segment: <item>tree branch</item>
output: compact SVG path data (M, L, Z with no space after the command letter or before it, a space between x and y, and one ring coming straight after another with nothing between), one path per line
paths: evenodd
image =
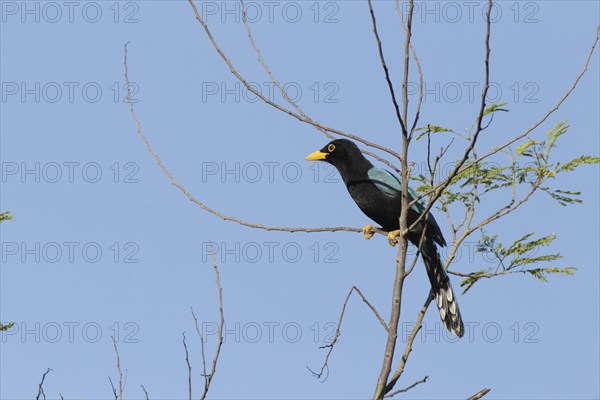
M208 26L199 13L193 0L188 0L192 8L196 18L200 22L213 46L234 75L247 89L267 104L297 119L302 122L321 128L329 132L355 140L364 144L370 147L376 148L398 158L399 154L388 148L368 141L360 137L337 129L331 128L319 123L306 118L272 101L266 97L259 91L247 82L247 81L237 70L233 65L230 59L223 52L214 38Z
M223 341L223 331L225 322L224 318L223 305L222 287L220 281L220 274L217 265L215 253L211 242L210 250L213 261L213 267L215 274L215 281L218 293L219 303L219 309L220 321L218 333L218 341L210 372L207 377L205 372L205 385L203 393L200 398L202 400L206 399L212 380L215 374ZM198 329L197 320L194 315L195 324L197 332L199 333ZM204 362L204 355L203 353L203 364ZM200 335L201 341L203 337ZM204 366L204 371L206 370Z
M187 198L198 206L203 210L224 220L231 221L247 227L271 231L298 232L305 232L309 233L318 232L332 232L341 231L362 233L362 229L349 227L333 227L315 228L293 227L269 226L261 224L249 222L235 217L230 216L208 206L188 192L186 188L178 182L170 171L165 165L158 154L153 148L147 137L142 129L141 124L135 112L133 102L131 102L131 86L128 76L127 53L127 43L125 47L124 65L125 71L125 78L127 89L127 94L126 98L129 105L131 115L136 125L138 134L145 144L148 150L154 158L160 168L169 179L172 185L181 191ZM374 231L380 234L387 234L383 230L375 229Z
M147 391L145 387L143 386L145 385L140 385L142 389L144 392L145 396L145 400L149 400L149 396Z
M406 392L418 385L426 382L429 377L425 376L424 378L420 380L415 382L409 386L403 389L400 389L385 395L384 398L390 398L396 395L397 394Z
M188 370L188 399L191 400L192 398L192 368L189 359L189 354L186 342L186 339L185 332L182 332L182 340L185 353L185 358Z
M44 382L46 377L52 370L51 368L47 368L46 372L43 374L40 382L38 386L38 393L36 397L36 400L40 400L40 396L42 396L43 399L46 400L46 396L43 387Z
M312 123L310 124L331 140L337 139L332 135L326 130L318 124L314 123L314 120L307 116L298 104L291 99L281 84L275 77L271 70L263 59L261 52L254 40L250 26L247 20L247 17L244 0L240 0L242 11L242 19L246 28L247 34L252 46L256 53L259 61L263 68L267 73L276 87L280 90L284 98L289 104L295 108L299 115ZM359 149L362 153L371 157L385 164L396 171L399 172L398 168L394 164L372 152L365 149Z
M381 41L378 33L376 19L372 5L371 0L367 0L371 17L372 24L374 33L378 48L381 64L384 71L386 82L387 82L395 112L400 125L402 130L403 135L407 135L407 131L404 120L401 115L400 110L398 103L396 99L395 93L392 81L391 81L388 68L386 64ZM407 34L407 38L409 37L410 33ZM410 30L406 31L410 32Z
M333 339L331 343L320 347L321 348L329 348L323 364L319 372L318 373L314 371L308 367L307 368L316 378L320 379L323 375L325 371L328 371L328 361L336 343L338 342L338 339L341 334L341 326L347 305L351 295L355 291L361 297L363 301L371 310L385 330L388 331L388 326L375 308L366 298L357 286L352 286L347 295L343 304L340 316L338 320L336 331Z
M433 293L431 289L416 319L415 324L411 333L408 338L402 358L397 368L385 389L386 393L391 391L404 371L409 356L412 351L412 347L415 339L422 326L422 322L425 315L429 306L433 299Z
M118 393L117 400L122 400L123 396L123 393L127 378L127 371L126 369L125 376L125 380L123 380L123 375L120 364L120 358L117 346L115 337L113 336L112 335L113 346L115 350L116 358L116 362L117 369L119 376L119 391ZM113 391L116 393L113 386ZM111 384L112 386L112 382L111 380Z
M374 395L374 399L381 400L385 394L392 390L386 390L389 376L391 372L392 365L397 339L397 332L401 311L403 285L406 277L406 261L408 246L408 236L403 234L399 236L398 245L398 252L396 262L396 273L393 286L391 310L388 326L389 327L385 350L380 373L377 382ZM400 159L401 165L401 198L399 222L400 233L407 231L409 203L408 200L408 184L410 173L408 162L409 136L404 125L401 137L402 143L402 155ZM405 48L405 59L410 56L409 52L411 31L411 25L407 23L407 28ZM407 84L408 74L406 70L408 66L405 62L405 71L403 83L403 97L407 100ZM409 14L412 14L414 7L414 0L410 0L409 10ZM405 103L403 120L406 121L407 117L407 107ZM412 21L412 15L409 15L409 20Z
M483 389L477 393L469 397L467 400L478 400L485 396L485 395L491 391L491 389L487 388L485 388Z
M415 118L413 122L409 136L409 141L411 141L414 132L419 119L421 106L423 99L423 75L421 65L419 59L412 43L408 41L409 46L414 60L417 67L418 74L419 78L419 97L415 114ZM400 18L400 22L406 35L410 34L409 33L409 28L404 23L403 14L400 7L398 0L395 0L396 10ZM410 9L411 5L409 3L409 10L411 15L410 26L410 33L412 36L412 15L413 11ZM407 76L405 80L407 82ZM414 4L413 7L414 10Z

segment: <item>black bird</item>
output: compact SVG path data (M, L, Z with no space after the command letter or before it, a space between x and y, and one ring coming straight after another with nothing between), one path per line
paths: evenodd
M364 214L380 225L383 230L388 232L388 240L393 247L397 242L396 237L400 234L399 221L401 206L401 182L399 178L387 170L375 167L363 155L354 142L346 139L339 139L328 143L324 148L309 155L306 160L320 160L332 164L339 172L352 198ZM437 246L445 246L446 242L436 221L430 212L426 221L418 224L408 235L410 242L418 247L424 226L427 227L421 248L421 252L442 321L450 332L462 337L464 333L464 327L459 308L447 274L440 259ZM416 202L408 211L408 226L412 225L426 208L421 202ZM362 228L365 239L370 239L374 233L371 224ZM412 203L417 194L409 188L408 200Z

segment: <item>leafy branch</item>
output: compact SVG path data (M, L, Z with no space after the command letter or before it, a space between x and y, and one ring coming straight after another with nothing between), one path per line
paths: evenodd
M476 246L476 251L485 254L493 260L497 265L493 267L466 274L455 272L451 273L463 277L467 277L460 283L461 287L464 287L463 294L467 292L472 286L482 278L491 278L504 275L518 273L530 274L543 282L547 282L547 275L552 274L556 274L571 275L575 273L576 268L572 266L561 268L555 266L549 267L525 268L528 265L551 262L562 259L561 253L554 253L538 255L540 248L550 246L557 236L553 234L542 237L529 240L534 234L533 232L527 234L516 240L509 247L500 242L497 235L491 236L484 234Z

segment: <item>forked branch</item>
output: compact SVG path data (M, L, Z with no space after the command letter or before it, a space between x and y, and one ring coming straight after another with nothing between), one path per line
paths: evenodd
M353 292L356 292L373 313L385 330L389 330L388 326L375 308L367 299L357 286L353 286L349 291L344 301L333 339L331 343L320 347L323 348L329 348L322 366L318 373L307 367L312 372L315 377L320 378L328 371L328 361L341 333L341 327L347 304Z

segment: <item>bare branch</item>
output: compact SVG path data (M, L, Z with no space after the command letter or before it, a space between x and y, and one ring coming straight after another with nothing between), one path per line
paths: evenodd
M127 94L126 98L129 105L131 114L137 127L138 134L144 142L148 150L152 155L160 168L169 179L172 185L178 189L191 201L197 205L203 210L212 214L224 220L231 221L247 227L272 231L299 232L305 232L309 233L316 232L331 232L342 231L362 233L362 229L349 227L335 227L315 228L293 227L279 227L253 223L234 217L226 215L208 206L188 192L186 188L175 180L174 176L164 164L159 156L151 145L143 130L135 112L134 106L131 100L131 86L128 76L127 53L127 43L125 46L125 78L127 89ZM378 234L387 234L383 230L375 229Z
M188 399L191 400L192 398L192 368L189 359L189 354L186 342L186 339L185 332L182 332L182 340L185 353L185 358L188 369Z
M246 28L247 34L252 46L256 53L259 61L263 68L267 73L276 87L280 90L284 98L289 104L295 108L299 115L311 122L313 126L331 140L337 139L326 130L305 114L301 107L288 96L286 91L274 75L269 67L264 60L260 50L256 44L249 24L247 19L247 15L244 0L240 0L242 11L242 19ZM372 152L365 149L360 149L362 153L371 157L385 164L396 171L400 172L394 164Z
M120 364L120 358L115 338L116 337L112 336L113 345L115 350L117 366L117 370L119 375L119 390L117 399L122 400L123 392L127 377L127 371L126 369L125 378L125 382L123 379L123 375ZM112 380L111 383L112 385Z
M468 400L478 400L485 396L485 395L491 391L491 389L487 388L485 388L480 391L467 399Z
M396 395L397 394L406 392L420 384L425 383L429 377L425 376L424 378L420 380L415 382L409 386L403 389L397 390L388 394L385 395L384 398L390 398Z
M425 225L422 231L417 248L417 251L410 266L407 270L405 274L405 276L407 276L412 272L421 253L422 245L423 245L427 229L427 225Z
M228 66L230 70L247 89L267 104L297 119L302 122L321 128L329 132L355 140L364 144L370 147L376 148L398 158L400 157L399 154L388 148L368 141L360 137L337 129L331 128L302 116L270 100L254 87L248 83L246 79L241 75L233 65L230 59L223 52L214 38L208 26L199 13L193 0L188 0L192 8L196 18L200 23L204 29L214 48Z
M410 54L409 50L411 46L412 28L412 20L413 16L414 2L410 1L409 4L409 10L405 33L404 63L404 68L403 87L402 85L403 93L403 121L406 123L408 119L408 83L410 60ZM410 135L406 130L406 126L405 128L403 134L406 136Z
M204 338L199 328L197 318L194 312L192 307L190 307L192 316L194 320L195 326L196 331L200 339L201 349L201 353L203 369L203 372L202 376L204 377L205 383L205 387L207 386L208 376L206 369L206 362L205 351ZM212 249L212 245L211 243L211 247Z
M205 387L202 395L199 399L203 400L206 398L211 382L214 377L221 349L223 342L223 332L225 321L224 319L223 304L222 287L220 281L220 276L219 271L217 265L215 253L211 243L210 247L210 251L212 256L213 262L213 267L215 274L216 280L215 278L216 286L218 291L219 305L220 322L218 334L218 341L215 353L212 364L212 368L205 381ZM196 329L198 329L197 326L197 319L196 322Z
M390 93L392 101L396 114L396 116L400 124L402 131L403 135L407 136L407 131L404 120L403 120L398 103L396 99L395 93L392 81L391 81L388 68L386 64L381 41L378 33L376 19L372 5L371 0L368 0L368 4L374 33L378 48L381 64L384 71L385 77ZM410 28L407 32L407 38L410 34ZM407 106L406 102L405 107ZM407 100L405 99L405 103Z
M110 382L113 393L115 400L119 400L118 398L118 394L116 389L110 376L108 376L109 382Z
M149 400L149 396L147 391L145 387L143 386L145 385L140 385L142 389L144 392L145 396L145 400Z
M404 371L408 358L412 350L413 343L416 337L422 326L422 322L425 315L430 304L433 299L433 293L431 289L429 294L420 311L415 322L415 326L414 326L412 331L408 338L403 355L398 367L387 385L386 384L385 391L386 393L391 391Z
M266 63L263 58L260 50L257 46L254 40L247 18L246 10L244 0L240 0L241 5L242 9L242 19L244 24L246 28L247 34L252 46L256 53L259 61L262 66L269 76L274 84L280 91L287 102L294 107L299 114L306 119L310 119L303 111L296 102L289 98L286 91L275 77L271 70ZM327 131L321 127L315 126L316 129L320 131L332 141L336 138Z
M416 64L419 78L419 97L415 114L415 118L413 122L409 136L409 141L411 140L420 116L420 111L423 99L423 75L421 65L419 59L412 43L413 42L407 41L409 46L414 60ZM410 35L412 35L412 10L409 9L411 16L410 15L411 20L410 29L405 25L402 12L400 6L399 1L395 0L396 10L400 18L400 22L406 35L408 36L410 30ZM407 80L406 76L405 83Z
M336 331L333 339L331 343L320 347L321 348L329 348L323 364L319 372L318 373L314 371L308 367L307 368L315 377L320 378L322 377L325 371L328 371L328 361L336 343L338 342L338 339L341 334L341 326L347 305L351 295L355 291L359 294L363 301L371 310L385 330L388 331L388 326L375 308L366 298L357 286L353 286L349 291L344 301L340 316L338 320Z
M43 374L41 380L39 384L38 393L36 397L36 400L40 400L40 396L42 396L43 399L46 400L46 396L43 387L44 382L46 377L52 370L51 368L47 368L46 372Z

